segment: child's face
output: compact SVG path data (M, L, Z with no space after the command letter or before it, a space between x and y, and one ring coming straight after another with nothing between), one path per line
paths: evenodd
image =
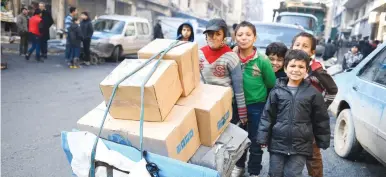
M299 81L301 80L306 76L307 72L307 68L306 63L305 61L292 59L288 64L286 68L285 67L285 71L286 73L288 78L293 81Z
M85 20L89 17L85 16L87 15L81 14L81 16L80 16L82 20Z
M182 34L183 38L188 39L189 39L191 35L191 31L192 32L190 27L185 25L184 25L182 29Z
M298 36L300 37L297 37L292 47L292 49L295 49L302 50L307 53L310 57L314 55L315 54L315 50L312 50L312 40L310 38L302 36Z
M272 66L274 70L274 72L276 72L283 68L284 63L284 59L283 57L279 57L275 54L271 54L268 56L271 62Z
M252 47L253 47L254 42L256 41L256 37L253 32L251 28L246 26L244 27L240 27L237 31L235 38L239 48L242 49L248 49Z
M223 30L218 30L220 31L210 31L206 33L207 41L207 42L211 49L220 49L224 44L225 35Z
M356 54L358 52L358 48L354 46L354 47L351 48L352 53Z

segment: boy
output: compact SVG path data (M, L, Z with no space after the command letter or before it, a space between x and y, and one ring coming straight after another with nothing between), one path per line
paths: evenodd
M324 94L325 102L327 109L334 99L338 91L338 89L334 81L324 68L320 62L314 59L315 52L316 46L316 40L314 36L306 32L302 32L293 38L292 49L297 49L302 50L308 54L311 59L310 65L311 69L308 74L307 79L309 79L314 87L320 92ZM310 176L315 177L323 177L323 165L321 153L319 147L318 149L315 143L313 145L313 154L312 158L307 159L307 168Z
M276 76L277 77L275 78L286 77L286 73L284 71L284 67L283 69L284 63L284 58L286 53L288 49L285 44L284 44L280 42L273 42L267 46L265 54L269 57L270 60Z
M308 71L310 59L308 55L304 51L298 50L291 50L286 54L284 67L288 78L279 78L275 86L272 90L269 96L263 112L259 126L257 141L265 148L268 144L268 149L270 153L270 161L269 176L274 177L295 177L302 176L302 172L307 158L313 155L313 143L314 139L319 148L327 149L330 144L330 134L329 116L322 95L313 87L309 81L304 79Z
M194 34L192 25L188 22L181 24L178 29L177 32L177 40L186 41L188 41L193 42L194 40Z
M344 56L344 57L342 65L343 70L346 70L356 66L361 60L362 62L363 57L362 53L360 51L359 45L354 45L351 49L351 50L347 52Z
M72 20L73 22L69 28L69 35L70 53L70 57L71 61L70 68L79 68L79 64L78 63L80 55L80 48L83 37L81 29L79 25L80 23L79 19L77 17L73 17Z

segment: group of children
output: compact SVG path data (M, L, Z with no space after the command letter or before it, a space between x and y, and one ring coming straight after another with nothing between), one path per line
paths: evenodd
M327 108L338 91L334 81L318 61L311 58L315 55L316 41L315 37L308 33L303 32L294 37L291 50L281 43L273 43L268 46L265 53L266 55L259 53L254 45L257 37L255 26L248 22L242 22L235 29L235 37L237 45L233 50L225 44L225 36L228 27L223 19L211 19L204 32L208 45L201 48L199 52L201 75L203 81L208 84L233 87L234 96L233 107L234 113L232 123L241 122L241 126L247 131L252 142L249 151L248 171L251 177L259 176L262 167L261 163L263 152L262 148L268 147L270 155L269 177L296 177L300 176L305 165L307 165L309 175L315 177L323 176L323 166L319 147L326 150L330 144L330 128ZM245 165L247 153L246 151L233 170L232 176L242 176L245 172Z

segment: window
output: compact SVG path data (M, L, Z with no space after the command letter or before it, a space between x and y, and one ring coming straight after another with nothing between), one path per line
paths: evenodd
M386 49L384 49L384 50L380 52L368 63L363 67L360 73L360 78L370 81L374 81L375 82L383 85L386 86Z
M98 19L94 24L94 31L109 33L116 34L122 34L125 23L126 22L116 20L104 19Z
M137 23L136 22L137 26L138 35L148 35L150 34L149 27L147 23Z
M135 27L134 23L129 23L127 26L126 33L125 31L125 36L135 36Z

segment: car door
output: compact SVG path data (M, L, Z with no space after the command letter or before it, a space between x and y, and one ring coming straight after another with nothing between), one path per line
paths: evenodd
M124 37L122 48L123 48L123 53L124 55L134 53L136 53L136 49L135 45L136 39L136 30L135 23L133 22L128 22L126 26Z
M351 109L354 119L356 135L359 141L366 149L375 154L379 151L376 146L378 138L379 121L383 113L385 102L386 93L383 86L376 82L376 77L379 72L381 64L385 60L386 54L385 49L373 56L362 68L361 68L356 76L355 81L350 91L352 96L351 105Z

